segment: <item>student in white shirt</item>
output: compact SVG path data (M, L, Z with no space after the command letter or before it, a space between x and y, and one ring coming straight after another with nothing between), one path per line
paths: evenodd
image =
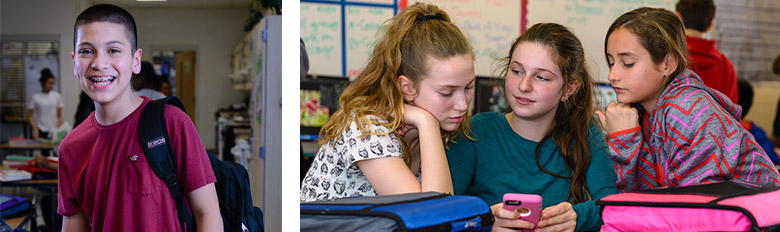
M49 138L49 132L57 128L63 124L62 110L64 104L60 94L53 90L55 78L49 69L47 68L41 70L41 76L39 80L42 88L41 92L35 93L32 95L28 101L28 109L27 118L32 130L32 139L45 138Z

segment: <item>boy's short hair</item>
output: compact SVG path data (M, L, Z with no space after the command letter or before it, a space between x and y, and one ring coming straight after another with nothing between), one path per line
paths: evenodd
M772 72L776 75L780 75L780 54L778 54L778 55L774 60L772 64Z
M74 48L76 47L77 31L80 26L91 23L98 22L108 22L122 25L125 27L128 40L134 52L137 48L137 34L136 25L132 16L129 12L122 8L114 5L106 4L98 4L85 9L77 18L74 27L74 35L73 40Z
M692 29L704 32L711 25L715 15L716 7L714 4L713 0L680 0L676 5L676 11L679 13L686 28Z

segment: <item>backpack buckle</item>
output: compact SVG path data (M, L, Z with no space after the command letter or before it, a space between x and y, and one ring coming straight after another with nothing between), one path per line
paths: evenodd
M177 185L178 183L178 182L177 178L175 174L171 174L166 177L166 182L169 187L173 187Z

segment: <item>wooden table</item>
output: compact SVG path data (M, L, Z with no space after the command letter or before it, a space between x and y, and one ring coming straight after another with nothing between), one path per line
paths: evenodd
M20 217L8 218L3 218L9 226L13 229L14 229L18 228L20 224L26 217L27 216L18 216Z
M0 144L0 150L4 151L15 150L27 152L31 152L35 150L39 150L43 153L45 151L52 151L55 147L55 145L50 142L40 142L42 143L29 144L15 145L11 145L7 143ZM3 158L4 155L7 155L7 152L2 152L4 153L0 154L0 158Z
M56 188L57 186L57 179L43 179L39 180L22 180L18 181L0 182L0 186L5 187L37 187Z
M31 144L13 145L6 143L0 144L0 149L15 150L50 150L55 148L54 144L50 142L46 141L48 142L43 142Z

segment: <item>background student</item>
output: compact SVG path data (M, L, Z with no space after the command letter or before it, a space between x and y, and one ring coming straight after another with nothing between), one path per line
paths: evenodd
M45 138L50 138L49 133L59 127L63 124L62 110L64 106L63 100L59 93L53 90L55 78L48 68L45 68L40 71L41 76L39 79L41 86L41 91L33 94L28 102L28 107L27 119L32 131L32 139Z
M540 231L587 231L598 230L603 223L595 200L618 192L614 184L616 179L607 154L604 138L594 118L592 80L588 72L582 45L579 39L565 27L552 23L541 23L533 26L516 39L502 65L505 96L512 112L505 114L493 112L476 114L472 120L473 140L462 137L455 139L447 153L451 171L455 193L478 196L489 204L496 220L492 231L514 231L518 229L533 229L535 225L519 218L518 212L503 210L502 197L505 193L537 194L542 196L544 211L538 226Z
M703 37L712 27L712 22L715 16L716 8L713 0L680 0L676 5L676 13L682 20L684 24L690 67L688 67L703 80L705 85L719 91L729 97L732 102L739 102L737 79L734 67L730 60L717 49L715 40L708 40Z
M167 76L160 76L161 80L160 86L158 92L159 90L159 93L165 96L172 96L172 93L170 81L167 78Z
M642 7L619 16L608 29L605 42L605 54L610 70L608 79L616 92L618 101L625 104L610 103L604 112L597 113L608 134L610 152L618 178L617 187L622 193L668 186L677 186L724 181L734 179L757 184L780 186L780 176L771 161L748 131L739 124L741 107L735 105L721 93L706 87L696 74L687 69L687 51L682 22L672 12L659 8Z
M738 81L739 93L740 97L739 104L743 110L743 119L740 121L743 127L744 127L752 134L756 141L766 153L768 157L772 160L776 167L780 167L780 158L775 151L774 147L764 130L754 123L754 122L744 119L752 106L754 94L753 88L749 81L740 79Z
M165 181L154 174L145 156L139 140L139 122L141 110L152 100L134 95L130 83L132 74L140 71L142 50L137 47L137 34L134 19L126 10L112 5L101 4L87 8L77 17L74 27L74 53L72 53L74 74L81 89L95 101L95 112L65 137L60 147L58 174L58 213L64 216L63 231L183 231L187 228L179 222L177 208ZM188 203L198 231L223 231L218 200L214 185L216 179L203 145L192 122L186 114L177 108L169 106L165 110L167 130L171 136L169 141L177 162L178 183Z
M770 139L771 139L775 147L780 147L780 100L778 100L777 108L775 117L773 122L772 135ZM780 81L780 54L779 52L777 56L772 63L772 65L771 69L773 74L776 75L778 80Z
M137 96L145 96L153 100L161 99L167 96L159 92L161 82L159 77L155 73L153 65L147 61L141 61L141 70L138 74L134 74L132 80L132 86L135 92L133 93Z
M473 96L475 75L473 50L466 38L452 22L446 12L431 4L415 3L394 16L383 29L384 34L378 41L365 69L344 90L339 100L341 108L332 115L320 132L320 149L302 183L300 198L302 202L357 196L367 196L429 191L452 193L452 183L443 144L455 137L464 135L467 130L464 126L469 119L468 106Z
M86 93L82 91L80 94L76 112L74 116L74 123L73 127L75 128L76 127L84 121L95 109L94 102Z

